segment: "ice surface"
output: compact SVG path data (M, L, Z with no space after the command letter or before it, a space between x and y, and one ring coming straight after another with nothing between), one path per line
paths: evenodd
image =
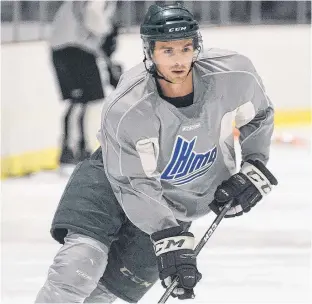
M272 150L269 167L279 180L279 186L250 213L238 218L224 220L201 253L199 259L199 268L204 277L196 289L196 300L183 301L183 303L311 303L311 187L311 156L307 148L283 147L276 146ZM23 178L2 181L2 296L1 303L33 303L39 289L44 283L49 265L60 246L48 235L52 217L67 180L56 173L49 172ZM192 229L198 240L215 217L211 214L194 223ZM158 282L144 297L140 303L156 303L164 291ZM170 297L167 303L182 303Z

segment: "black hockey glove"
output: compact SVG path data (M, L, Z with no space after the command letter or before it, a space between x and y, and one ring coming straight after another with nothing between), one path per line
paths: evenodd
M272 190L272 186L279 184L271 172L267 169L263 163L258 160L254 161L250 160L243 163L242 167L239 173L235 174L218 186L214 196L214 200L209 206L217 215L227 202L233 200L232 207L227 213L225 217L230 217L239 216L249 211L266 195Z
M180 299L190 299L195 297L193 289L198 282L202 277L201 273L198 272L196 264L196 257L194 254L194 235L189 232L183 232L182 227L178 226L153 233L151 239L153 243L158 265L159 275L162 282L162 286L166 288L170 285L173 279L177 276L179 277L179 284L172 293L171 295Z

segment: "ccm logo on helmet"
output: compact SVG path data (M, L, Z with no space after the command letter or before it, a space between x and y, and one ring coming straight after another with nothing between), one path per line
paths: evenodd
M171 28L170 27L169 32L174 32L183 31L187 29L187 27L179 27L175 28Z

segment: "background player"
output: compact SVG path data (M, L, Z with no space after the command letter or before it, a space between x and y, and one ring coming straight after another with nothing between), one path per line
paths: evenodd
M63 133L62 146L60 160L61 165L75 164L89 156L90 153L87 142L85 128L85 120L88 103L102 101L105 96L101 76L97 63L97 58L102 58L106 63L109 76L108 78L111 85L116 86L121 73L121 69L120 65L115 65L111 57L116 48L116 38L118 34L118 25L114 19L116 13L117 1L65 1L61 6L55 16L52 26L52 30L50 40L52 51L53 63L62 94L63 99L68 101L68 106L64 114L63 121ZM78 143L74 145L74 151L72 148L73 142L70 121L76 107L80 107L77 122L79 134Z

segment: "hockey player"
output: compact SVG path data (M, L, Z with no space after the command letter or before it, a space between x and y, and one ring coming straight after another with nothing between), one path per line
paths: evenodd
M50 40L52 51L53 63L63 99L68 101L68 105L63 120L63 136L60 160L60 165L69 164L74 164L90 155L87 143L85 131L85 119L88 103L103 101L104 95L101 78L97 63L97 58L104 58L108 68L110 82L115 88L121 74L120 71L120 66L115 66L111 60L111 56L115 49L114 41L118 33L118 27L114 19L116 11L116 1L65 1L61 6L57 13L53 22ZM70 126L70 121L76 107L80 107L77 122L79 137L77 145L75 145L75 152L70 146L71 137Z
M207 214L212 208L217 214L225 203L232 201L232 207L227 216L237 216L249 211L278 183L266 166L269 156L270 141L273 128L273 109L260 79L251 62L246 57L231 51L211 49L205 58L198 57L203 45L198 24L189 11L179 5L162 7L151 5L141 26L145 57L144 62L122 75L117 87L105 103L102 115L101 129L98 136L102 146L89 159L82 162L77 166L65 190L55 214L51 230L52 237L63 244L49 270L48 277L37 297L36 303L66 302L111 303L118 297L129 303L137 303L159 278L165 288L176 275L180 278L179 285L172 294L180 299L194 298L194 289L201 277L194 254L194 235L188 231L192 221ZM232 124L233 118L240 131L240 142L243 161L237 174L236 170Z

